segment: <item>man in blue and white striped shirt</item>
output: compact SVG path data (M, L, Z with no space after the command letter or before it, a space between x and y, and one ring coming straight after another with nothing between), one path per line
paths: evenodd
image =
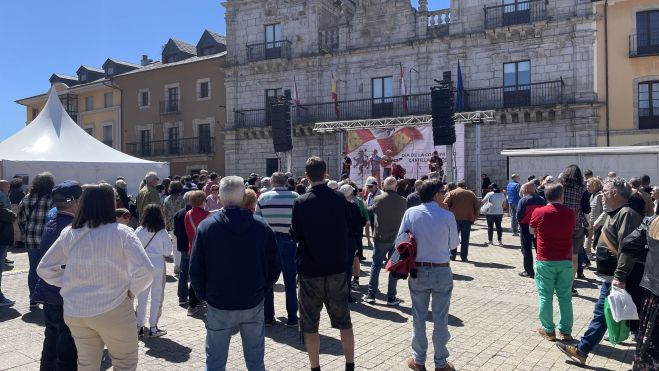
M287 327L297 327L298 323L297 312L296 279L296 266L295 262L296 244L291 238L289 231L291 224L293 204L299 195L286 187L287 177L283 172L274 172L270 180L274 189L261 194L258 200L255 213L265 219L275 233L277 243L280 256L284 281L286 298L286 307L288 314ZM265 294L264 305L265 326L271 326L275 323L274 302L274 293L272 288Z

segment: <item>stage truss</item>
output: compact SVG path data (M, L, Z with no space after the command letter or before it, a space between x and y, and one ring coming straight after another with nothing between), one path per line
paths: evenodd
M313 131L319 133L329 133L352 130L375 128L389 128L413 126L428 125L432 124L432 115L416 115L414 116L408 116L393 118L367 119L359 120L346 120L315 123ZM454 114L454 119L456 124L463 123L480 123L495 122L494 114L493 110L483 111L463 112Z

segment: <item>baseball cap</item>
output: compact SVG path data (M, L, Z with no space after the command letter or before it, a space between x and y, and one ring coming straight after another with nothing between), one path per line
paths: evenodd
M367 181L366 185L369 186L374 186L378 185L378 183L376 179L371 179Z
M82 188L78 182L73 180L67 180L55 186L52 191L52 197L54 202L69 202L79 198L82 193Z
M344 185L340 186L339 191L340 192L346 197L352 194L354 190L354 188L349 184L342 184Z

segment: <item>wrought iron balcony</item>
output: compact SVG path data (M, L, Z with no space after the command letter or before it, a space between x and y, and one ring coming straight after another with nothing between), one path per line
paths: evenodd
M214 137L193 137L191 138L185 138L169 140L164 140L140 142L126 143L126 149L128 154L139 157L187 156L195 155L210 154L215 153L214 144Z
M485 19L485 29L523 24L544 20L548 18L547 8L548 0L528 0L526 1L519 1L515 3L494 5L494 6L484 7Z
M339 101L336 105L332 102L313 104L304 104L291 108L292 122L295 125L342 120L353 120L374 118L397 117L431 114L432 110L430 93L424 93L405 96L395 96L384 98L375 98ZM554 105L564 103L563 96L563 88L564 84L562 80L558 80L507 87L497 87L477 89L465 89L463 100L463 111L490 110L536 106ZM251 109L234 112L234 128L252 128L269 126L268 113L266 109Z
M646 56L659 55L659 32L653 32L647 33L633 34L629 36L629 57L639 57Z
M181 102L177 100L167 100L165 101L160 101L160 114L163 115L173 114L177 114L181 113Z
M287 59L291 57L291 42L287 40L281 40L279 41L267 42L247 45L247 58L248 62L261 61L261 60L276 59L282 58Z
M554 105L564 103L563 98L563 91L564 83L562 79L560 80L504 87L498 87L475 89L465 89L463 101L465 111L500 109L534 106Z

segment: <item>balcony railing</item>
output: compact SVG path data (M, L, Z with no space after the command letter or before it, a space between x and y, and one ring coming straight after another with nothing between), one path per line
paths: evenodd
M211 154L215 152L214 145L214 137L193 137L171 140L164 140L127 143L127 153L134 156L143 157L174 156L199 155L202 154Z
M433 34L440 35L447 35L449 32L449 27L451 19L451 9L441 9L441 10L428 11L428 28Z
M287 59L291 57L291 42L287 40L282 40L278 41L268 42L247 45L247 60L251 62L272 59L276 59L283 58Z
M162 115L173 114L179 114L181 111L181 105L180 101L176 100L177 101L171 100L172 101L168 100L164 101L160 101L160 114Z
M563 88L564 84L563 80L557 80L555 81L543 82L520 85L505 87L499 87L465 90L463 101L465 111L514 108L532 106L554 105L563 103Z
M499 27L530 23L548 19L547 6L548 0L530 0L526 1L519 1L515 3L484 7L485 17L485 29L489 29Z
M430 93L410 95L406 97L398 96L384 98L338 101L338 115L334 102L329 102L314 104L303 104L298 107L292 107L292 121L294 125L341 120L353 120L374 118L397 117L431 114L431 97ZM556 80L509 87L499 87L476 89L465 89L463 102L464 106L463 111L486 110L492 110L533 106L554 105L564 103L563 96L563 80ZM266 109L251 109L234 112L234 128L245 128L264 127L269 125Z
M659 32L652 32L650 33L632 34L629 38L629 56L632 57L648 56L653 55L659 55Z

